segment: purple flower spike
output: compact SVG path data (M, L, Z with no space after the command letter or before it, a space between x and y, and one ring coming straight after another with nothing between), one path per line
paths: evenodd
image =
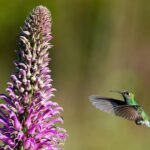
M15 64L16 69L13 75L11 75L11 80L8 84L7 93L8 91L8 96L4 94L0 94L0 99L4 99L5 103L0 105L0 150L63 150L62 146L67 136L65 129L58 127L55 123L63 123L63 119L59 116L63 109L56 102L50 101L53 95L54 88L52 88L50 72L48 65L50 60L48 51L51 47L50 43L49 43L52 38L51 33L51 17L48 9L42 6L39 6L34 9L26 20L25 25L21 30L19 37L19 41L17 53L17 60Z

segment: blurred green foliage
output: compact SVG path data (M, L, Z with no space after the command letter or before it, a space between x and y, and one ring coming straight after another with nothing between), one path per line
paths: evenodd
M0 85L0 91L3 92L7 86L6 84L14 67L12 63L15 58L14 50L17 46L17 40L20 29L19 27L23 25L26 17L31 10L36 6L41 4L47 7L51 10L53 21L53 25L52 29L53 37L52 43L54 46L50 51L52 59L50 66L52 70L52 76L54 80L53 84L57 90L55 100L59 102L64 108L64 118L65 122L64 127L68 130L69 138L65 145L65 150L150 150L150 128L136 126L134 123L119 118L110 116L95 109L88 101L89 94L97 94L114 97L119 97L113 93L109 93L109 90L123 90L127 89L135 93L136 97L150 115L150 78L150 18L150 2L145 0L144 1L136 0L135 1L125 0L120 1L118 0L111 1L107 0L35 0L31 1L23 0L16 0L14 1L1 1L0 4Z

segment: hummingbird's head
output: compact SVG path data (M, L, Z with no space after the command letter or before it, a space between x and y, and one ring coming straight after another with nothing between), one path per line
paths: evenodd
M115 92L119 93L126 99L134 99L134 94L128 91L112 91L110 92Z
M128 99L134 99L134 94L128 91L124 91L120 92L123 96L124 97Z

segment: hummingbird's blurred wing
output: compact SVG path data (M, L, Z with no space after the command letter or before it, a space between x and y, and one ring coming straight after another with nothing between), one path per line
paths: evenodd
M118 99L109 98L98 96L91 96L90 98L90 102L98 109L107 113L113 114L124 118L130 120L136 120L141 117L138 113L137 109L139 106L137 105L133 106L127 105L124 101L116 100Z

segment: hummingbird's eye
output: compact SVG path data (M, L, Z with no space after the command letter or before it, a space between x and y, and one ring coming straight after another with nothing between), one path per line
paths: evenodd
M129 92L127 91L123 92L127 95L129 95Z

